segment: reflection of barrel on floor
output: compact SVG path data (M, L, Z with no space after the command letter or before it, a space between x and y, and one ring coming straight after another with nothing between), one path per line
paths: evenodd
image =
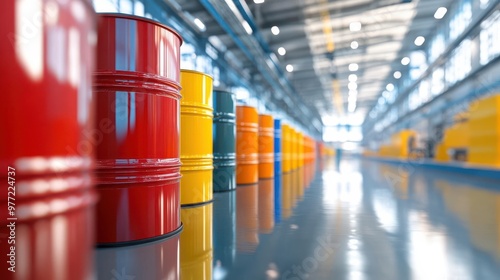
M235 103L235 99L234 94L225 91L215 90L213 103L214 107L213 132L213 146L214 160L213 183L213 188L214 192L231 190L236 188L236 180L235 176L236 164L236 148Z
M293 195L292 190L293 192L292 179L292 172L288 172L283 174L282 179L283 179L282 184L282 215L284 219L288 219L292 215L293 205Z
M184 228L180 237L180 257L181 279L206 280L212 279L212 270L213 246L212 239L213 205L211 203L200 206L181 208L181 218Z
M214 239L213 243L214 247L213 257L214 269L214 275L218 273L224 274L230 270L235 260L236 254L236 194L235 190L230 192L223 192L214 194L213 214L214 218L213 225Z
M189 205L203 203L211 200L213 191L213 137L212 133L213 125L212 83L213 78L203 73L189 70L181 70L181 84L182 88L181 92L182 96L181 105L181 146L181 159L182 163L181 170L181 205Z
M119 275L123 277L130 277L130 279L179 279L179 233L166 239L139 245L97 249L95 253L96 261L97 279L113 279Z
M97 144L97 179L100 198L97 209L97 242L102 243L141 241L146 239L170 234L180 227L179 210L179 181L180 177L179 142L179 49L182 40L179 35L170 29L152 20L120 14L101 14L98 36L98 61L94 82L94 90L97 102L97 112L96 125L106 129L101 142ZM128 52L117 52L117 49L136 50Z
M274 180L272 179L259 180L258 195L258 210L259 228L259 232L264 234L268 234L272 233L274 226L275 221L274 220Z
M237 204L236 202L237 210L237 252L248 253L254 252L259 243L258 228L259 227L258 220L258 184L252 184L254 185L241 186L237 188Z

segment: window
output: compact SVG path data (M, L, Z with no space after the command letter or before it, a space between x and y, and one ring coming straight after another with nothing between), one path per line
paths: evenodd
M431 92L433 96L436 96L440 94L444 90L445 86L444 80L445 74L443 68L439 68L435 70L434 71L432 75L432 81Z
M448 85L452 85L459 81L463 79L470 73L472 66L472 42L468 39L462 42L457 48L454 52L447 64L446 71L446 81Z
M450 21L450 40L454 40L468 27L472 18L472 6L470 0L462 0L455 14Z
M443 34L438 34L434 39L431 44L430 50L429 53L429 60L431 63L435 61L445 50L446 46L445 45L445 39Z
M500 32L497 30L500 30L500 12L498 10L480 25L482 29L480 35L480 62L482 66L486 64L495 58L500 54Z

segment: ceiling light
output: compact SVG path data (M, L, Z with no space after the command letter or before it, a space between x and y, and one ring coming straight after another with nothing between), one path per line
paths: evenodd
M286 70L291 73L292 71L293 73L294 69L293 65L289 64L286 66Z
M358 95L358 91L356 90L350 90L349 92L349 96L357 96Z
M408 57L404 57L401 61L402 65L406 65L405 66L410 64L410 58Z
M360 31L362 26L361 22L354 22L350 23L350 31L354 32L359 31Z
M193 21L200 31L204 32L205 30L206 32L206 27L205 25L200 19L196 18L195 17L194 21Z
M414 42L416 46L421 46L423 45L425 41L425 37L421 36L418 36L415 40Z
M348 89L351 91L357 90L358 86L356 83L351 82L351 83L348 84Z
M274 35L278 35L280 32L280 31L279 27L275 26L274 25L271 29L272 34Z
M349 70L353 72L356 71L358 71L359 67L359 65L355 63L351 63L349 66Z
M286 49L284 47L280 47L279 49L278 47L278 53L282 56L284 56L286 53Z
M359 47L359 43L357 41L353 41L352 43L351 41L351 48L353 49L357 49Z
M445 17L443 16L445 16L447 12L447 8L443 7L441 7L437 9L434 15L435 19L441 19Z
M396 79L400 79L402 77L402 73L400 71L396 71L395 73L394 71L394 78Z
M248 35L250 35L254 32L253 31L248 22L246 21L244 21L241 23Z
M357 102L357 97L353 95L352 95L348 97L348 101L349 103L353 103Z
M261 4L265 2L265 0L254 0L254 3L257 4Z
M389 83L386 87L387 91L389 91L389 92L394 90L395 88L395 86L391 83Z
M351 82L356 82L358 78L356 74L350 74L348 80Z

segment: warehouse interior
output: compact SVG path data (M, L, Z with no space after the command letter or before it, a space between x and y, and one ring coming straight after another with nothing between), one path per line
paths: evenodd
M29 280L148 279L188 280L303 279L391 280L500 279L500 12L499 0L9 0L1 3L0 32L0 70L4 101L0 102L0 177L3 182L0 219L1 279Z

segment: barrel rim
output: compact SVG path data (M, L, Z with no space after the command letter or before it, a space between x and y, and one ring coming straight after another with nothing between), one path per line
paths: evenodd
M180 72L183 73L183 72L186 73L198 74L209 77L210 78L213 80L214 79L213 76L210 75L206 73L200 71L188 69L180 69ZM212 90L213 92L213 89Z
M178 37L180 41L180 45L182 45L184 41L181 35L174 29L158 21L151 19L134 15L125 14L119 13L97 13L98 18L102 17L115 18L122 18L132 20L141 21L153 24L163 28L169 31Z
M220 93L224 93L232 95L235 95L235 93L228 91L230 90L222 89L214 88L213 90L214 94L215 92Z

